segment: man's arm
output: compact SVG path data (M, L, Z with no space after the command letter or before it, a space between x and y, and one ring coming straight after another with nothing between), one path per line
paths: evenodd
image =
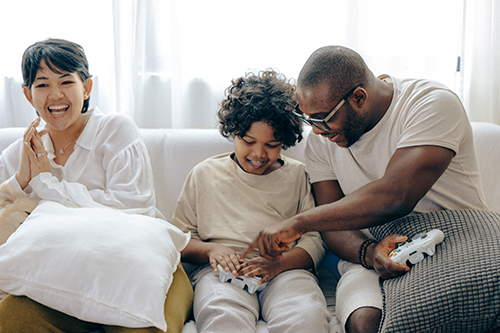
M314 208L292 218L292 227L304 232L311 230L325 231L340 230L356 230L376 226L406 215L410 213L419 201L429 190L444 172L454 156L454 152L446 148L435 146L417 146L396 150L389 162L383 177L366 185L337 201Z
M322 232L323 239L333 253L335 253L338 257L351 262L358 262L357 251L362 243L366 238L361 231L355 230L350 230L346 231L326 231ZM312 189L315 200L316 206L326 205L337 201L343 198L344 194L337 180L333 180L331 181L323 181L312 184Z
M365 256L365 263L373 267L380 276L384 278L390 278L402 275L410 269L406 266L394 263L389 259L388 254L394 249L397 242L405 241L407 237L399 235L392 235L383 239L380 243L368 245ZM352 262L359 263L359 250L362 244L367 238L361 231L355 230L348 230L346 231L326 231L322 233L323 239L331 251L340 258ZM344 195L337 181L324 181L315 183L312 186L317 206L331 203L340 200Z
M417 147L401 148L396 151L389 162L384 175L381 179L374 181L340 199L330 203L324 204L297 215L278 224L269 227L261 231L250 247L253 248L258 247L261 255L270 258L277 257L286 249L288 244L299 237L305 232L313 230L318 231L330 231L357 230L383 224L410 213L419 201L433 185L446 169L454 156L454 152L446 148L435 146L415 146Z

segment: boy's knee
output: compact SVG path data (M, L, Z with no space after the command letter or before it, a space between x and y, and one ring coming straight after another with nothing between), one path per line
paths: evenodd
M374 333L378 332L382 314L381 310L376 308L370 307L361 307L354 311L349 317L346 323L346 332L349 333L359 333L357 332L369 333L373 332Z

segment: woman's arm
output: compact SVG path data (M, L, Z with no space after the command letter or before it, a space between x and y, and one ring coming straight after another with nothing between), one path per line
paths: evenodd
M78 146L66 163L62 172L54 163L52 173L44 171L30 181L30 185L40 198L56 201L69 206L82 207L108 207L122 210L128 213L144 214L154 216L156 211L155 204L154 185L151 166L146 147L140 138L138 130L132 120L124 116L104 116L100 113L91 115L98 119L90 119L86 128L78 140ZM50 136L43 139L50 140Z

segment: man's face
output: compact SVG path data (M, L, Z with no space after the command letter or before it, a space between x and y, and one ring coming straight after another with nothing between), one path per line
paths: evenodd
M356 110L352 107L350 102L352 97L348 96L341 107L338 110L328 121L329 131L322 130L313 125L312 129L315 134L324 136L341 147L348 147L354 144L362 135L367 127L368 119L368 115L360 110ZM323 119L328 116L333 109L342 101L338 97L335 99L331 99L332 91L325 85L310 89L297 89L297 97L301 111L306 115L313 119Z

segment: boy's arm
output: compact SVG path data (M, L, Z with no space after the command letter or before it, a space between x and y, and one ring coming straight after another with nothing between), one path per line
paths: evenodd
M199 265L210 263L214 272L217 272L217 264L220 264L226 271L230 271L236 274L236 271L240 268L239 263L239 255L233 250L223 245L211 242L205 242L201 240L192 238L181 253L181 260L190 264Z
M196 265L200 265L208 263L209 259L210 244L202 241L198 239L194 239L192 238L187 245L181 252L181 260L188 263Z

